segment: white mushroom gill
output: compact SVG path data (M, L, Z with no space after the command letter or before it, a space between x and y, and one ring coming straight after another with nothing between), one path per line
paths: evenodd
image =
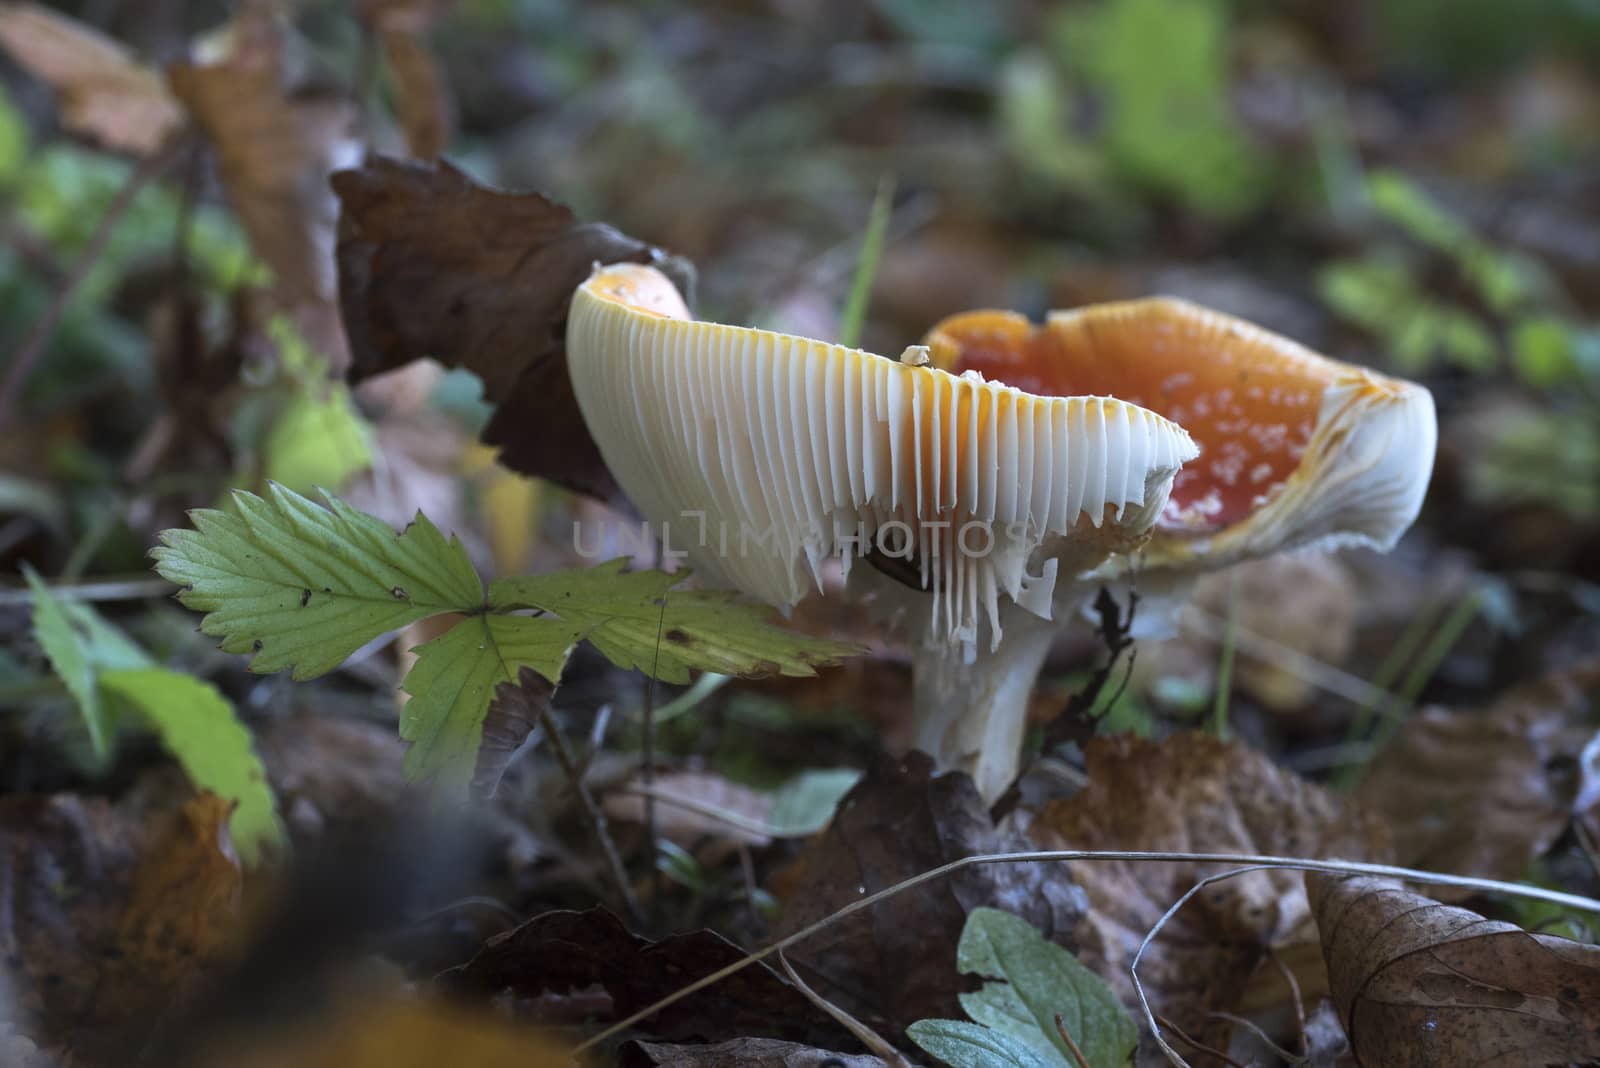
M1001 595L1040 619L1050 620L1059 558L1078 571L1139 542L1162 512L1176 473L1198 450L1181 426L1150 411L1111 397L1038 396L1003 384L796 336L691 320L667 278L648 266L620 265L598 269L574 296L568 326L569 369L582 414L609 468L633 503L700 572L780 607L794 605L817 583L824 559L878 553L906 560L925 595L929 638L935 647L964 644L971 660L981 630L992 653L1002 642Z

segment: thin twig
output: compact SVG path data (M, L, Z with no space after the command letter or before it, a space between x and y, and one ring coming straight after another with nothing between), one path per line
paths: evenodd
M843 920L916 887L970 867L992 864L1018 863L1102 861L1247 864L1258 866L1243 870L1270 868L1392 878L1426 884L1462 887L1488 893L1503 893L1552 903L1600 915L1600 900L1534 886L1376 864L1252 854L1220 854L1149 851L1054 850L974 855L958 859L923 872L846 905L823 918L743 958L696 980L611 1026L582 1043L574 1052L580 1052L605 1042L657 1012ZM1219 876L1210 878L1184 895L1181 904ZM1139 954L1149 945L1148 937Z
M1169 1018L1163 1015L1157 1015L1160 1024L1174 1033L1187 1044L1196 1050L1216 1058L1233 1068L1245 1068L1247 1067L1224 1052L1200 1042L1191 1036L1182 1028Z
M800 976L780 950L776 957L788 979L805 998L847 1030L873 1054L895 1068L911 1068L899 1051L869 1027L846 1011L817 994Z
M655 696L668 595L664 592L661 598L657 632L651 670L645 681L642 750L642 780L645 788L644 812L647 846L650 853L650 879L657 879L657 816L654 786ZM652 920L657 914L660 895L653 892L649 897Z
M1243 1027L1254 1035L1271 1051L1293 1067L1305 1064L1307 1057L1290 1051L1277 1044L1257 1023L1242 1016L1222 1011L1212 1011L1207 1014L1208 1019L1219 1019ZM1167 1017L1158 1013L1158 1018L1167 1026Z
M1058 1011L1054 1016L1054 1023L1059 1035L1073 1056L1079 1068L1093 1068L1087 1057L1066 1028L1062 1014Z
M1294 1006L1299 1037L1300 1050L1302 1057L1309 1056L1309 1038L1307 1028L1307 1020L1302 992L1298 980L1292 971L1275 950L1269 947L1267 951L1268 958L1276 967L1290 989Z
M538 714L538 721L548 737L562 767L579 799L581 814L600 847L625 908L635 925L643 925L644 916L630 884L620 856L606 829L606 820L593 799L572 755L555 723L548 707L541 707Z
M0 388L0 428L7 424L28 376L41 358L75 295L101 256L110 237L143 188L162 173L179 157L188 139L184 137L172 140L159 151L140 160L109 203L71 270L56 291L49 305L22 342L18 345Z
M51 583L51 593L63 598L80 601L96 602L144 599L167 596L177 588L165 579L153 578L126 579L79 583ZM0 588L0 609L32 605L32 592L26 588Z

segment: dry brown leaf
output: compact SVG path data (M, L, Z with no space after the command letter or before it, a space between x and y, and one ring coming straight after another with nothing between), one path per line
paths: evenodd
M788 1068L881 1068L884 1063L880 1058L868 1055L851 1056L777 1040L742 1038L714 1045L693 1046L635 1042L624 1048L621 1062L622 1068Z
M185 1000L204 971L217 960L237 918L240 873L224 831L231 807L215 795L203 794L179 805L168 800L175 790L138 790L117 804L68 794L8 797L0 804L0 955L10 966L23 1031L40 1041L73 1049L74 1064L112 1062L149 1036L165 1011Z
M601 907L580 911L548 912L488 941L474 958L438 977L439 985L457 994L492 997L508 989L520 997L584 990L598 983L609 994L614 1018L631 1015L696 979L747 956L739 947L707 928L673 935L654 942L630 933L617 918ZM662 1009L640 1025L645 1031L670 1041L717 1041L756 1034L830 1046L850 1044L854 1039L772 969L760 963Z
M384 30L379 33L380 45L394 80L396 95L396 108L409 153L417 159L432 160L441 157L452 138L455 124L454 106L444 74L422 35L396 30Z
M1382 861L1389 850L1381 825L1357 806L1293 775L1251 749L1194 731L1155 742L1124 735L1093 739L1086 747L1088 785L1077 796L1045 806L1030 829L1041 848L1239 853ZM1316 941L1302 884L1295 872L1272 871L1248 874L1206 888L1168 923L1141 963L1141 977L1157 1010L1209 1045L1226 1047L1229 1025L1207 1014L1239 1010L1249 981L1270 951ZM1114 986L1129 1005L1134 1002L1127 969L1138 946L1166 910L1201 879L1234 866L1169 863L1095 861L1070 864L1071 876L1087 893L1092 907L1077 934L1080 958Z
M430 166L376 158L361 168L336 174L332 183L343 205L339 241L340 300L352 354L352 378L361 379L427 357L477 373L495 413L484 433L484 442L502 448L501 461L509 467L614 502L622 498L582 420L565 367L565 328L569 299L596 263L664 262L662 252L600 223L579 223L568 209L538 194L510 194L487 189L446 163Z
M453 0L362 0L357 6L358 15L376 37L394 81L397 111L410 155L420 160L433 160L441 156L453 135L455 123L454 104L449 85L425 38L437 19L454 5Z
M183 123L183 112L156 70L139 62L125 46L83 23L32 3L0 3L0 45L24 68L56 90L63 124L69 130L92 138L110 149L141 155L154 155Z
M334 257L338 205L328 187L329 173L358 161L361 147L355 136L355 110L344 94L286 85L283 30L269 4L246 4L230 25L224 55L173 62L166 71L169 85L215 147L225 188L258 256L273 270L275 292L293 311L309 341L341 371L346 357L334 306L337 282Z
M1287 554L1254 561L1203 578L1196 586L1195 601L1217 618L1226 619L1232 611L1239 626L1324 664L1342 666L1353 644L1361 597L1340 557L1323 554ZM1277 659L1259 657L1246 650L1239 651L1234 678L1242 690L1273 711L1290 711L1306 703L1314 692L1311 683ZM1215 665L1220 654L1216 640L1204 641L1208 662Z
M1373 811L1387 818L1400 864L1435 871L1507 880L1523 877L1530 862L1543 854L1566 829L1583 784L1580 757L1596 730L1582 725L1600 703L1600 657L1513 689L1482 710L1423 709L1410 718L1387 747L1369 764L1356 796Z
M1593 1064L1600 1060L1600 947L1529 932L1410 892L1386 879L1305 875L1322 940L1334 997L1359 1062L1374 1068L1463 1068L1470 1066Z
M516 683L506 682L497 686L485 718L471 788L476 796L487 797L493 794L511 758L534 730L542 716L547 715L556 685L529 667L522 666Z
M268 721L256 736L256 747L290 827L299 836L314 836L346 826L372 824L417 797L418 789L405 782L403 771L404 743L398 738L394 725L311 713Z
M878 1019L899 1030L924 1017L961 1017L957 994L968 985L955 969L956 949L968 911L981 906L999 908L1023 917L1049 937L1061 939L1074 929L1083 907L1083 898L1058 865L980 865L922 885L832 926L797 945L787 954L818 993L858 1016ZM970 778L960 772L934 776L932 759L915 751L898 762L882 759L842 801L830 826L807 847L776 889L786 906L778 934L790 934L871 893L964 856L1027 849L1026 838L1007 827L996 827Z
M649 786L658 795L654 816L656 833L686 848L690 848L706 837L758 846L769 844L770 836L705 811L708 807L747 824L766 824L772 809L772 797L711 772L680 771L656 774ZM606 815L614 820L638 823L645 822L645 796L628 788L645 788L645 779L636 775L622 789L608 793L603 806ZM697 807L674 803L673 799L681 799Z

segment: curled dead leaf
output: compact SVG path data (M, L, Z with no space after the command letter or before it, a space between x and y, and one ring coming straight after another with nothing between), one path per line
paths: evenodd
M492 795L512 757L533 732L541 717L547 714L557 685L525 665L520 669L517 683L505 682L498 685L485 717L471 787L474 794L481 797Z
M143 156L154 155L183 124L184 113L156 70L140 62L125 46L88 25L33 3L0 4L0 44L19 64L58 92L62 125L113 150Z
M1029 830L1041 848L1242 853L1383 861L1389 849L1381 824L1356 805L1290 773L1248 747L1188 731L1157 742L1124 735L1094 738L1085 748L1089 784L1075 797L1046 805ZM1226 1048L1231 1024L1210 1014L1240 1011L1251 979L1271 951L1283 953L1316 940L1299 874L1266 870L1209 886L1170 921L1146 954L1139 972L1156 1010L1208 1045ZM1171 905L1203 878L1229 869L1215 864L1096 861L1071 863L1071 876L1087 893L1092 907L1077 934L1080 959L1113 984L1128 1005L1134 1003L1127 969L1140 943ZM1307 997L1315 997L1323 977L1301 976ZM1282 997L1288 996L1280 978L1271 975Z
M482 440L501 449L501 461L512 468L615 503L621 497L579 413L566 367L565 328L570 298L595 264L665 262L664 253L600 223L579 223L569 209L537 193L510 194L483 187L449 164L425 165L380 158L335 175L332 183L343 206L338 245L341 308L352 353L351 377L359 380L426 357L473 371L483 381L485 397L496 407Z
M1356 796L1372 810L1386 817L1395 841L1397 862L1410 867L1497 879L1516 879L1565 832L1584 784L1582 754L1597 732L1587 722L1600 704L1600 657L1511 690L1482 710L1427 707L1410 717L1391 742L1368 766Z
M1462 1068L1473 1065L1586 1065L1600 1060L1600 947L1541 935L1412 893L1386 879L1305 875L1323 945L1333 995L1359 1063L1377 1068Z

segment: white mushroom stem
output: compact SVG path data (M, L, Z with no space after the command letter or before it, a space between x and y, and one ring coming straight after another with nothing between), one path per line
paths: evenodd
M1007 622L1004 638L993 650L985 639L970 647L976 658L968 662L961 646L926 640L913 650L913 685L917 722L914 746L934 756L940 769L967 771L986 803L993 803L1017 777L1030 696L1058 628L1053 623L1016 613Z

